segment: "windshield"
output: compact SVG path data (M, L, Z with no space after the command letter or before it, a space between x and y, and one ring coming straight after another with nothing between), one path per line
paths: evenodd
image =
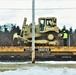
M45 21L44 20L40 20L40 31L43 31L44 29Z

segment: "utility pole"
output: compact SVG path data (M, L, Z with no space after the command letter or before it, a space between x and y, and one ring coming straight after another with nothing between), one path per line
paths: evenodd
M35 63L35 0L32 0L32 63Z

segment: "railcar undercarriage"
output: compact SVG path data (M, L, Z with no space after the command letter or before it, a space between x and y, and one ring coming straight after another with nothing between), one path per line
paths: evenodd
M68 61L73 60L71 61L76 61L76 47L54 47L50 46L52 47L48 46L39 46L35 48L35 60L38 61L52 61L50 60L59 61ZM0 61L31 61L32 57L32 54L31 47L28 46L28 47L23 46L19 47L15 47L12 46L8 47L0 47Z

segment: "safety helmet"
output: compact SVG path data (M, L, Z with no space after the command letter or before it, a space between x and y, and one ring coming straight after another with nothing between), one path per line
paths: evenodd
M62 31L65 32L65 31L66 30Z

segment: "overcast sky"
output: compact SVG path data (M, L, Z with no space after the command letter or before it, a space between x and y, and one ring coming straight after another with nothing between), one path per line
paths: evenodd
M35 9L41 9L39 10L35 10L35 21L37 25L38 21L38 18L41 17L56 17L57 19L57 26L58 24L59 28L61 28L65 25L67 28L67 29L71 27L74 29L76 28L76 0L35 0ZM32 9L32 0L0 0L0 24L13 23L19 25L21 28L21 26L23 23L24 17L27 17L27 23L28 25L31 21L32 23L32 11L30 10L25 10L28 9ZM56 8L70 8L68 9L54 9ZM40 10L42 9L49 9L51 10ZM51 7L52 9L50 9Z

